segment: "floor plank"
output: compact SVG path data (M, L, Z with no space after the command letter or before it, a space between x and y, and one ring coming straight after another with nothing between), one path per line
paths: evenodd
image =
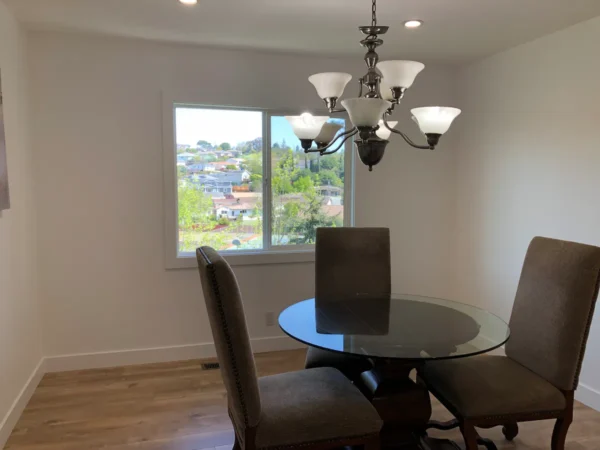
M203 371L198 361L178 362L48 374L43 378L8 441L5 450L83 450L88 449L125 450L230 450L233 440L233 434L226 410L225 392L219 370ZM520 434L512 444L504 440L500 429L482 430L481 434L494 440L500 450L548 450L553 422L535 422L520 425ZM578 403L566 450L600 450L600 413ZM259 354L256 358L259 375L263 376L300 369L303 365L305 352L298 350ZM441 420L450 419L449 415L440 404L434 401L434 418ZM430 435L454 439L462 444L459 432L435 432Z

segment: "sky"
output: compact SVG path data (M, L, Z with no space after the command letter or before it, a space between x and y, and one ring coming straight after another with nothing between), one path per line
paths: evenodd
M200 140L205 140L215 145L227 142L233 146L262 136L262 112L250 111L205 109L176 107L176 143L194 146ZM273 142L281 143L285 138L286 143L292 147L300 145L285 117L272 117L272 133Z

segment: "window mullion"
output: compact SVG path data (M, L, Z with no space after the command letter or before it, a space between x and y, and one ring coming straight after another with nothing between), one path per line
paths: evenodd
M355 169L354 160L354 144L352 138L344 144L344 170L345 174L344 179L344 226L349 227L354 226L354 203L355 199L354 194ZM349 122L346 118L346 127L349 127Z
M271 235L272 231L271 223L272 219L272 210L271 173L271 116L266 110L263 113L263 249L266 251L270 251L272 246L272 239Z

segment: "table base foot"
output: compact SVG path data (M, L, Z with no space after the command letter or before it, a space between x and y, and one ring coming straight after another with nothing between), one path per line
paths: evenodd
M426 387L422 383L413 381L410 377L410 372L419 366L419 363L400 363L393 361L377 360L373 369L362 374L358 386L375 407L384 422L381 436L382 448L388 450L461 450L457 444L449 440L427 437L426 428L446 425L435 422L429 422L432 411L429 393Z
M425 437L420 440L420 450L461 450L461 448L458 444L453 441L445 439L439 439L433 438Z
M414 437L413 435L410 439L402 441L391 441L384 438L382 442L382 450L461 450L461 448L458 444L451 440L426 437Z

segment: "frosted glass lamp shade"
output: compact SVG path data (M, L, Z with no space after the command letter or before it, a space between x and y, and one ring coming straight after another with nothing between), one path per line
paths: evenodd
M285 116L285 117L292 127L295 134L300 140L305 139L314 140L319 134L324 124L329 120L329 116L313 116L307 112L299 116Z
M382 119L379 123L380 128L376 131L377 136L381 139L384 140L389 140L391 134L391 130L387 129L383 121ZM399 122L395 121L390 121L392 122L388 122L388 124L390 128L395 128Z
M326 73L321 73L312 75L308 79L315 87L320 98L324 99L329 98L340 98L343 94L344 90L346 86L352 78L351 74L334 72L328 72Z
M454 119L461 113L460 109L448 107L423 107L421 108L416 108L411 110L415 121L417 122L423 134L439 134L441 135L447 132Z
M390 86L385 79L382 78L380 84L380 89L381 97L385 100L389 101L393 101L393 94Z
M332 141L338 132L343 126L339 124L327 122L323 126L318 136L314 140L319 143L323 143L328 144Z
M391 107L391 102L377 98L350 98L342 101L342 104L348 113L354 126L359 127L373 127L377 126L386 110Z
M389 61L383 61L377 64L377 68L381 73L387 85L391 87L398 87L407 89L412 86L416 77L425 67L423 63L412 61L393 60Z

